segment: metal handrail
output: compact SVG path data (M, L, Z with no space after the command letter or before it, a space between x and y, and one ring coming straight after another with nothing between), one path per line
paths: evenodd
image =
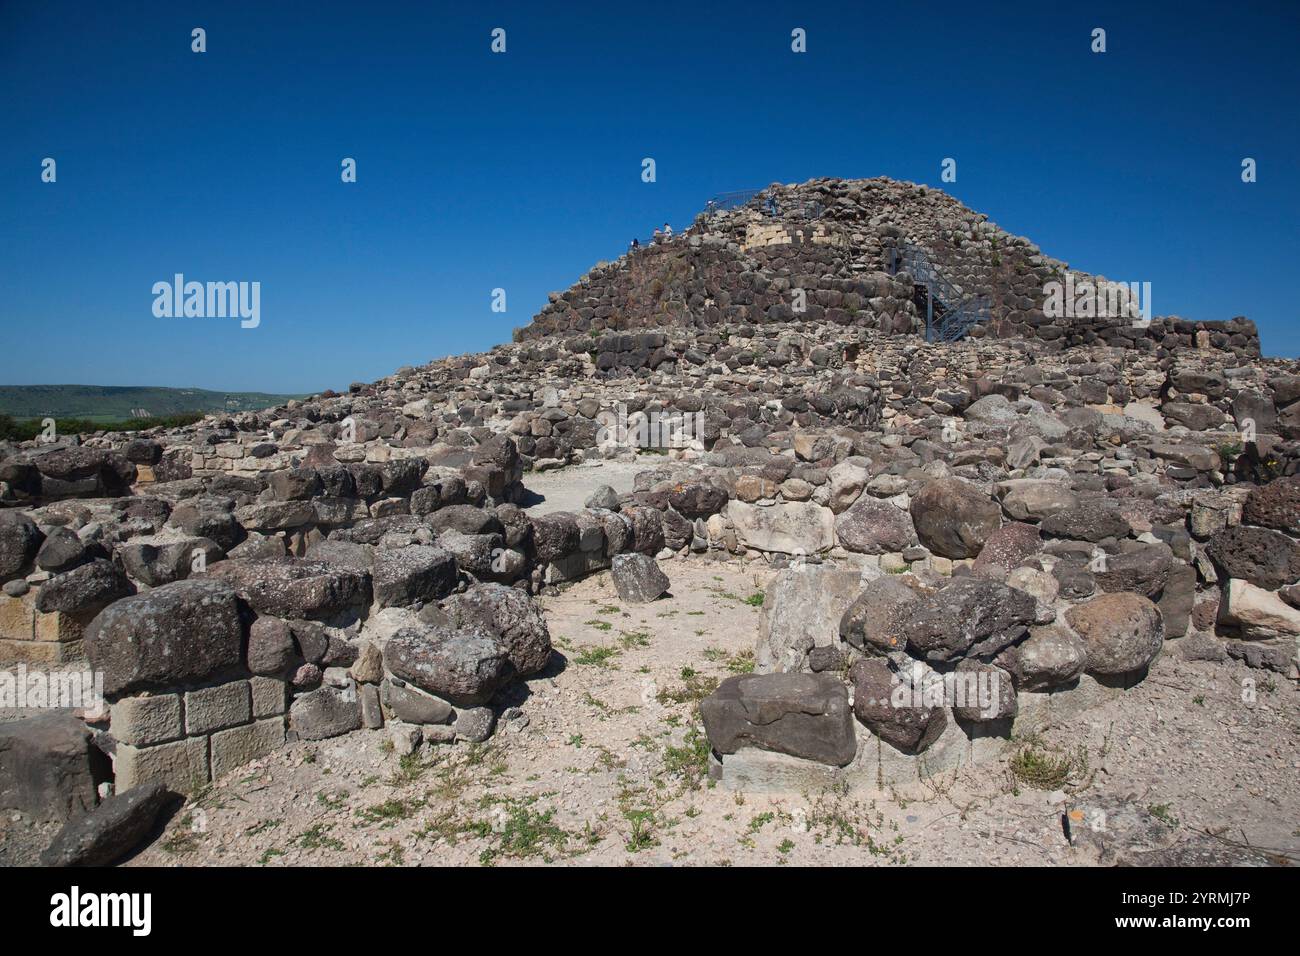
M991 307L987 295L967 295L950 281L931 261L922 248L900 239L891 249L891 269L896 275L900 265L911 275L915 284L925 286L931 310L938 304L940 314L927 316L926 341L954 342L964 337L975 324L991 319Z

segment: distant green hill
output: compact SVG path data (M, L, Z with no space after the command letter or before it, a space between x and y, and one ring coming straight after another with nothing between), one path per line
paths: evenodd
M225 392L185 388L58 385L14 386L0 385L0 415L7 415L16 420L45 418L76 418L99 422L117 422L130 419L163 417L185 412L231 412L261 410L304 396L255 392Z

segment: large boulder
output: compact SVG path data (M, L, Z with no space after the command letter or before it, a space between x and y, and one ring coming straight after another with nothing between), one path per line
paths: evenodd
M1076 680L1084 671L1087 661L1087 649L1082 639L1066 628L1055 624L1031 629L1030 635L1025 641L1007 648L996 659L996 663L1010 672L1020 688L1031 691L1040 691L1064 685Z
M174 797L160 782L148 782L110 797L89 813L69 821L40 856L41 865L49 867L111 866L135 848L154 830L160 816Z
M1160 651L1164 638L1163 619L1156 605L1146 597L1133 593L1122 592L1101 595L1066 611L1066 622L1082 637L1087 655L1086 669L1089 674L1108 676L1130 674L1147 666Z
M1105 556L1092 564L1096 584L1107 592L1130 591L1154 598L1163 591L1169 579L1175 560L1171 548L1163 542L1138 544L1117 554Z
M841 546L850 551L869 554L899 552L917 543L917 533L909 513L885 500L862 494L851 506L837 515L834 522L836 535Z
M36 599L36 610L87 616L94 614L131 593L131 585L121 570L109 560L100 558L94 560L51 578L42 585Z
M647 603L655 600L668 591L671 582L653 557L643 554L615 554L611 561L611 577L616 590L621 599L635 603Z
M404 607L415 603L436 600L449 594L455 589L458 581L457 563L453 555L441 547L421 545L392 549L382 549L376 552L373 559L373 578L374 598L380 607Z
M1300 544L1280 532L1260 527L1236 526L1217 532L1208 543L1205 551L1218 568L1222 577L1242 579L1266 590L1275 590L1300 579Z
M65 821L85 813L95 807L97 783L106 776L102 757L91 742L91 733L83 723L69 714L56 712L0 723L0 810L17 810L42 821Z
M928 695L925 688L912 680L909 674L895 674L885 658L863 658L853 664L849 675L854 687L853 711L857 718L884 742L905 753L914 754L922 752L937 740L947 726L947 710L936 702L943 699L941 695Z
M57 574L71 570L98 556L103 556L104 552L97 544L83 540L76 532L66 528L58 528L51 531L42 543L36 555L35 565L42 570Z
M910 512L920 541L935 554L952 559L976 558L990 535L1001 525L1001 509L974 485L959 479L936 479L924 487L911 501Z
M202 554L202 567L214 563L223 557L220 547L210 539L172 533L136 537L117 548L116 553L128 575L134 580L151 587L156 587L187 578L195 568L197 555Z
M1300 612L1285 601L1275 592L1262 589L1245 580L1234 579L1227 581L1219 607L1218 623L1239 629L1241 636L1250 639L1265 639L1279 637L1294 637L1300 634Z
M1300 534L1300 477L1289 476L1277 479L1252 491L1243 508L1243 520L1248 523L1287 532L1291 534Z
M479 584L434 604L427 605L420 613L420 619L429 624L445 626L456 630L485 631L494 635L505 644L508 659L518 676L528 676L543 670L550 661L552 649L548 626L538 604L523 590L498 584Z
M516 673L506 641L482 628L460 630L444 625L403 626L384 646L384 663L389 672L427 692L443 698L458 706L474 706L486 704L498 690L511 681Z
M966 577L957 579L939 591L920 600L903 623L902 633L912 654L933 662L953 661L965 657L992 656L1023 637L1036 618L1036 600L1028 593L988 580Z
M556 561L579 550L581 535L576 516L566 512L555 512L531 517L533 550L537 563L542 564Z
M258 613L281 617L319 620L358 610L369 604L371 589L370 576L363 572L302 559L287 557L266 559L226 560L208 569L207 576L226 582Z
M806 669L808 653L815 647L826 647L836 643L838 621L861 588L861 578L856 571L838 569L823 565L803 565L780 572L768 587L763 607L757 658L759 667L779 672L796 672Z
M1131 527L1126 518L1121 514L1117 505L1107 499L1095 498L1082 501L1073 507L1060 510L1044 518L1040 525L1042 531L1050 536L1092 542L1097 542L1107 538L1123 538L1130 533Z
M882 577L869 583L842 614L839 623L839 635L856 649L875 654L885 654L903 650L906 645L905 626L914 612L919 597L917 592L894 577Z
M127 494L137 475L136 466L121 456L107 449L75 446L59 448L38 455L33 462L42 475L41 494L45 499L106 496L115 497Z
M43 539L43 535L33 521L24 513L13 511L0 511L0 581L6 581L22 573L35 557Z
M1038 522L1051 515L1076 506L1080 498L1068 486L1060 482L1038 479L1014 479L1000 483L996 489L1001 498L1001 504L1008 517L1016 521Z
M360 696L355 693L348 693L331 686L326 686L295 697L289 712L289 729L301 739L310 740L323 740L362 729L362 713Z
M245 531L234 514L235 503L233 499L203 495L181 502L175 506L167 520L167 524L193 537L210 539L224 550L229 551L245 537Z
M762 506L731 500L726 507L725 513L735 529L739 543L746 547L765 552L776 552L793 555L812 554L832 548L834 541L834 515L831 510L811 502L791 502L766 506Z
M856 742L846 688L839 679L825 674L736 675L723 681L715 692L700 702L700 710L710 744L718 754L733 754L746 747L781 753L834 766L846 766L856 756Z
M118 601L101 612L85 629L85 650L93 670L104 673L104 694L114 697L138 691L190 683L202 683L240 666L242 657L244 628L235 592L223 582L209 579L196 579L169 584Z
M720 511L727 505L728 497L726 489L705 481L684 481L673 486L668 495L668 500L673 509L687 518L706 518Z

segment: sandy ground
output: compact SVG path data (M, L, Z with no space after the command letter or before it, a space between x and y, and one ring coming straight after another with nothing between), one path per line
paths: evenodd
M430 747L404 759L392 751L389 731L364 732L329 741L296 743L225 778L187 804L131 865L288 865L319 864L458 865L567 863L605 865L712 864L758 865L1081 864L1091 859L1067 845L1059 819L1074 791L1088 798L1115 797L1156 810L1170 827L1188 835L1207 830L1256 847L1300 855L1300 711L1294 686L1237 665L1185 661L1173 650L1162 655L1145 683L1035 742L1044 754L1085 754L1087 762L1052 791L1034 788L1008 770L1007 760L945 775L903 792L870 788L777 795L732 793L706 779L707 751L694 704L718 679L749 669L760 618L759 600L769 573L701 559L666 561L673 593L651 605L622 605L603 573L543 601L558 654L551 670L529 681L515 702L525 716L505 723L489 744ZM0 822L0 862L29 858L40 834L9 816ZM1258 701L1241 703L1241 679L1258 682Z
M621 494L632 492L636 473L653 466L655 462L637 461L600 460L556 470L532 473L527 476L528 499L523 505L524 510L533 514L544 514L559 511L575 512L582 510L587 497L600 485L608 484Z

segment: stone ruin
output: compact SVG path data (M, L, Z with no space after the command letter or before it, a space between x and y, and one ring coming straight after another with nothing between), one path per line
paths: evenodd
M889 180L822 180L770 190L739 209L710 209L679 235L597 266L504 344L261 412L211 416L189 427L0 445L0 667L85 668L102 677L106 712L55 713L0 725L0 806L73 822L130 798L152 808L162 791L190 792L293 739L313 740L387 726L412 745L485 741L511 709L510 685L549 667L551 640L534 596L606 569L627 600L656 600L669 586L658 564L682 556L761 561L779 571L766 597L756 673L729 678L700 705L719 780L733 788L794 788L819 779L904 780L978 760L1013 732L1089 706L1140 681L1157 653L1228 659L1294 677L1300 613L1300 382L1296 362L1263 358L1252 322L1047 316L1042 288L1069 268L935 190ZM644 463L629 493L600 489L579 512L527 512L531 474L606 459ZM989 312L960 342L926 342L926 309L947 309L892 256L901 242L923 249L952 287L986 298Z

